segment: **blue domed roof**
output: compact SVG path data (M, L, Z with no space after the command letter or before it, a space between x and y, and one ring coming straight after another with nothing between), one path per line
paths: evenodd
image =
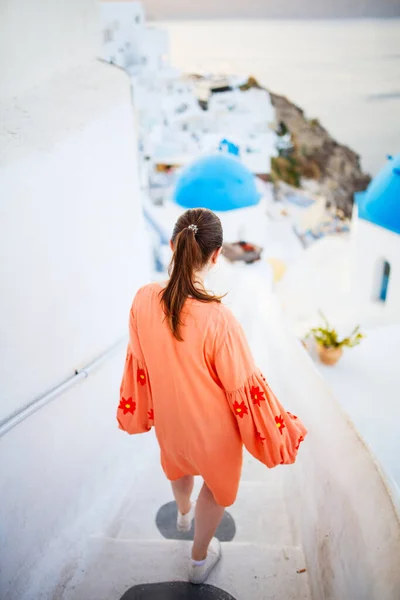
M396 157L389 157L386 165L372 181L366 191L355 194L355 198L358 205L359 217L391 231L400 234L400 153Z
M177 182L174 194L174 200L181 206L187 208L206 208L216 211L227 211L257 205L260 199L260 195L257 189L254 175L236 158L228 154L219 154L200 158L187 167L180 176Z

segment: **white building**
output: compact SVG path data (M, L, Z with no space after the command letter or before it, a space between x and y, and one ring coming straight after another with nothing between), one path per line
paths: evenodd
M299 334L303 333L318 320L318 310L322 310L333 323L360 323L367 327L400 322L400 155L391 158L366 191L356 194L356 204L353 214L350 240L327 237L315 243L315 248L310 247L288 271L279 286L279 294L289 317Z
M385 322L400 322L400 154L394 158L390 157L386 165L373 181L366 191L357 194L357 209L358 217L354 233L356 258L354 277L357 299L360 304L368 304L380 311Z
M101 26L102 30L102 58L106 61L126 69L140 68L142 56L140 39L145 25L145 17L143 7L140 2L113 1L99 2Z
M179 158L179 164L186 164L202 155L218 152L221 142L226 139L238 146L242 162L255 174L265 174L269 172L271 157L276 155L276 134L267 126L272 108L269 94L261 90L252 90L244 92L239 89L213 94L210 99L207 110L202 110L199 104L194 82L183 78L180 73L175 73L170 77L159 77L157 87L153 78L146 74L141 74L134 85L134 102L141 128L143 132L143 137L154 138L154 127L156 127L158 143L154 146L153 141L149 145L153 147L151 154L158 159L167 161L174 162Z
M153 27L146 27L146 29L142 32L140 45L141 53L141 65L146 67L148 73L153 73L161 70L169 65L169 37L168 32L162 29Z
M102 31L102 58L107 61L133 73L138 73L145 68L147 72L153 72L163 68L169 61L169 43L167 31L146 26L144 9L142 3L135 1L110 1L100 1L100 16Z

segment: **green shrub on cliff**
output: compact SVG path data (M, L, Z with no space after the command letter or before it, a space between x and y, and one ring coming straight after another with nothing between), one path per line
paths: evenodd
M300 187L301 179L301 173L298 167L298 164L294 156L285 157L280 156L271 158L271 177L272 181L276 181L280 180L285 182L294 187Z
M239 89L242 91L246 91L253 88L260 89L264 89L260 85L255 77L251 76L250 76L247 81L247 82L240 86L239 85Z

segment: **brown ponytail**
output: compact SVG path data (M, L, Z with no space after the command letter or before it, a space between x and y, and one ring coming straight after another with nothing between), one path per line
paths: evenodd
M161 299L164 305L164 309L169 325L174 336L178 341L184 341L179 331L182 325L181 312L187 298L191 297L203 302L221 302L221 297L210 294L205 290L196 285L195 272L202 269L206 264L214 251L222 247L223 237L222 228L220 220L214 213L209 210L200 208L187 210L178 220L175 226L171 240L173 247L173 255L169 270L170 279L166 287L162 292Z

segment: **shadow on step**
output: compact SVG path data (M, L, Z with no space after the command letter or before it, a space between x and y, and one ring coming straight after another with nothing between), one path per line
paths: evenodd
M156 517L156 526L164 538L178 540L193 540L194 536L194 524L189 532L179 532L176 527L177 515L177 507L175 502L171 502L162 506L159 510ZM225 511L224 515L215 535L221 542L230 542L234 538L236 531L235 523L231 515ZM214 596L210 596L210 598L214 598ZM222 596L220 600L224 600ZM193 596L194 598L198 596Z
M197 586L184 582L164 582L166 583L145 584L132 587L122 596L121 600L235 600L235 598L223 590L207 584Z

